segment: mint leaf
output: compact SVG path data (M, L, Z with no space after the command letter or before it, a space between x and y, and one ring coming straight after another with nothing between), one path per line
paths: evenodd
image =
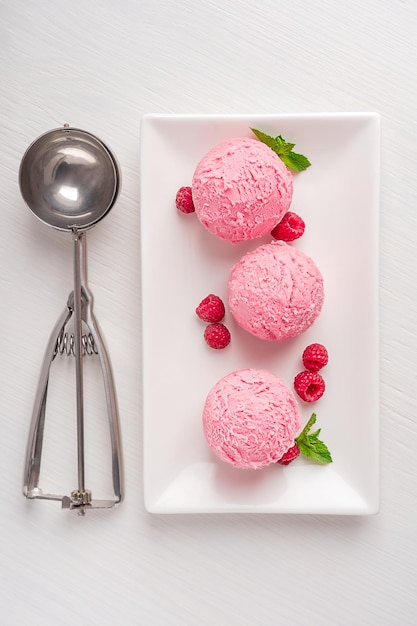
M331 463L332 459L331 454L324 442L318 439L321 429L319 429L313 433L309 434L312 427L316 421L316 414L314 412L308 422L299 436L295 438L295 440L300 450L303 455L316 461L323 464Z
M303 437L308 435L309 431L310 431L312 426L315 424L316 420L316 415L317 414L313 413L310 418L303 430L300 434L299 437Z
M298 172L303 171L308 168L311 164L307 157L303 155L295 153L291 151L291 152L285 154L279 155L281 159L288 168L294 171Z
M276 151L278 145L278 139L280 138L275 138L264 133L263 132L252 128L250 129L260 141L264 143L272 149L272 150Z
M311 164L306 156L292 152L295 144L287 142L280 134L275 138L263 132L253 128L250 129L260 141L264 143L274 151L288 168L294 171L300 172L308 168Z
M288 143L283 139L281 135L280 135L275 138L275 139L277 143L280 146L279 151L280 151L280 155L290 153L295 146L295 144L289 143Z

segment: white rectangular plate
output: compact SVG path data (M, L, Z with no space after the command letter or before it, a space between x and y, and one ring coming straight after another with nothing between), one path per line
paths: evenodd
M206 116L150 115L143 117L141 135L141 235L142 275L144 478L146 510L155 513L296 513L362 515L378 512L379 502L378 331L378 230L380 125L377 113L349 113L345 114ZM233 245L213 237L199 222L195 214L185 215L175 209L175 195L180 186L191 185L194 169L205 153L223 140L241 136L252 137L251 126L274 136L280 134L311 160L311 168L294 176L294 195L291 209L302 216L307 226L304 235L293 243L313 258L323 273L326 295L322 313L313 326L301 336L280 344L255 339L236 325L228 312L225 320L233 339L226 350L211 350L203 340L204 325L195 314L195 308L208 293L216 293L226 302L229 269L243 254L271 238ZM265 368L279 375L291 388L294 376L302 369L301 357L304 347L313 342L325 343L331 359L323 372L327 389L322 399L311 405L299 401L304 424L314 410L322 437L332 453L334 463L323 466L300 457L286 468L276 464L261 470L238 470L218 460L207 446L202 429L201 416L207 394L216 381L233 370L250 367Z

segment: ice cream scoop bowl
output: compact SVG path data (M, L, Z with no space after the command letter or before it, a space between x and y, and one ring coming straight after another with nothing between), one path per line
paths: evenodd
M29 146L22 158L19 175L20 190L24 200L35 215L44 223L56 229L71 233L74 247L74 287L68 298L65 309L55 325L46 349L33 410L26 457L24 480L24 495L30 499L60 500L63 508L77 509L81 515L89 508L110 508L122 500L122 491L120 428L113 375L109 356L93 311L93 296L87 285L86 231L95 225L110 211L116 200L120 186L120 174L116 160L106 145L93 135L85 131L65 125L40 136ZM39 485L50 368L54 359L63 354L75 357L77 432L77 450L78 486L67 495L57 495L43 492ZM83 358L98 357L100 362L106 399L111 446L114 500L95 500L85 484L84 395Z

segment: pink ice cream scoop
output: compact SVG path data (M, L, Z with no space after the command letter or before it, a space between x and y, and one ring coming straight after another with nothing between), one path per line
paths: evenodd
M273 150L258 140L245 138L237 138L222 142L204 156L197 166L192 181L192 196L197 216L203 225L212 233L222 239L235 243L260 237L270 232L282 218L291 204L293 189L292 174Z
M280 241L274 241L246 254L231 269L228 284L228 298L230 311L238 324L248 332L264 340L279 341L294 337L307 330L313 323L321 312L324 298L323 279L319 270L311 258L297 248Z
M258 469L278 461L294 443L294 438L301 425L301 419L295 398L292 392L278 377L266 370L244 369L230 373L217 382L208 394L203 413L203 428L208 444L218 457L238 468L249 468Z

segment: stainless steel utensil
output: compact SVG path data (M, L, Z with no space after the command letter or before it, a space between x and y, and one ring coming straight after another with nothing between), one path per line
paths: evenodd
M121 452L118 411L112 371L109 357L93 312L93 296L87 285L86 232L105 216L115 203L120 188L120 174L115 158L107 147L94 135L66 124L61 128L52 130L38 137L29 147L22 158L19 175L20 189L24 200L35 215L44 223L58 230L71 232L74 245L74 289L69 295L65 310L55 325L45 353L33 411L25 465L24 495L32 500L36 498L61 501L63 508L76 509L83 515L88 508L110 508L122 500ZM43 439L50 368L54 359L61 354L74 355L76 367L78 487L72 490L69 496L44 493L39 487ZM94 500L91 491L85 487L84 411L83 357L99 357L102 373L106 398L112 454L113 500Z

